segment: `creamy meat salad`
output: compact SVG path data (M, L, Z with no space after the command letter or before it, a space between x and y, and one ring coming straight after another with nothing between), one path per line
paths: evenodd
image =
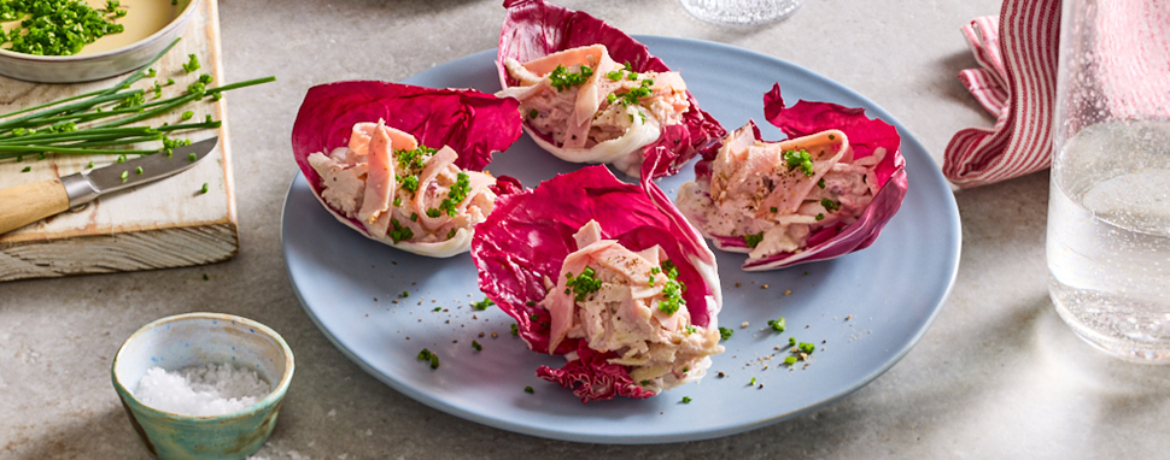
M846 135L840 131L832 130L781 142L765 142L756 139L753 125L749 124L728 136L710 166L710 179L686 182L678 191L677 205L687 218L722 249L749 252L749 262L780 253L798 253L807 246L809 237L825 227L853 224L878 192L873 169L887 153L882 149L867 157L855 160Z
M580 163L612 163L629 176L637 176L642 162L641 148L660 138L662 126L680 124L682 117L689 109L685 83L677 72L633 72L628 63L615 63L604 45L594 45L561 51L524 64L510 58L503 63L508 72L519 84L496 93L501 97L513 97L519 100L526 127L540 146L563 160Z
M557 280L544 280L550 292L539 304L550 312L552 319L549 352L553 352L561 341L567 338L578 338L587 341L589 348L602 352L614 351L619 355L609 363L630 367L629 376L644 389L656 392L701 379L711 364L711 355L721 353L720 334L713 321L710 329L693 325L681 293L686 289L677 279L677 270L658 245L635 253L614 240L602 239L600 225L591 220L574 235L578 250L566 256ZM573 361L575 353L570 353L569 359Z
M321 199L332 209L348 218L357 220L371 237L412 252L439 257L447 257L468 250L473 226L483 221L492 210L496 196L490 188L496 181L490 174L462 170L454 164L459 155L447 145L437 150L419 144L412 135L384 125L383 119L375 123L359 123L354 126L348 145L329 152L312 153L308 158L310 165L321 177Z

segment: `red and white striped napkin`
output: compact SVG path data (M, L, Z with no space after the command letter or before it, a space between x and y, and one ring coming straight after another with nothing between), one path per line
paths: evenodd
M1060 0L1005 0L998 18L991 16L977 18L962 28L980 68L963 70L958 76L964 85L986 110L998 118L992 128L973 127L959 131L949 142L944 155L943 174L957 186L967 188L998 182L1047 168L1051 161L1053 114L1056 92L1060 15Z
M1060 33L1061 0L1005 0L999 17L979 17L962 29L981 68L963 70L958 77L985 109L997 117L994 127L961 129L951 140L944 155L943 174L958 187L973 187L1001 181L1044 169L1050 165L1052 152ZM1105 116L1112 119L1143 118L1170 118L1170 0L1103 0L1090 19L1097 35L1085 37L1087 52L1099 57L1101 64L1085 71L1092 73L1101 106L1090 118ZM1076 132L1080 119L1070 118L1064 128Z

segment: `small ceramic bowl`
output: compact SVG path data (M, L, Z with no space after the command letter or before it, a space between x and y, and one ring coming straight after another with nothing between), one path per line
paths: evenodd
M44 83L71 83L91 81L110 77L138 69L146 64L183 33L202 0L179 0L179 5L186 4L173 20L152 35L126 46L101 53L66 56L40 56L14 52L0 48L0 74L16 79Z
M113 384L140 439L152 454L163 460L240 460L258 450L269 437L275 425L279 409L294 371L294 359L290 348L276 332L257 322L233 315L210 313L191 313L160 319L145 326L128 338L116 355L111 369ZM148 369L158 366L170 372L211 363L227 363L254 370L273 386L271 393L250 407L236 412L217 416L188 416L155 409L144 404L133 393Z

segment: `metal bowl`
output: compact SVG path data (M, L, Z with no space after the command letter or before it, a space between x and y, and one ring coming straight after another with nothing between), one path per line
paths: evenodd
M0 75L26 81L46 83L75 83L102 79L125 73L139 68L145 65L185 31L190 20L203 0L179 0L180 4L187 3L175 18L160 30L145 38L126 46L112 50L95 54L64 56L37 56L0 49Z

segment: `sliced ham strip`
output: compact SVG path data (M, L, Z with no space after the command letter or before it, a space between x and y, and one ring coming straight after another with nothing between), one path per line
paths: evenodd
M412 201L413 210L418 214L420 223L426 228L433 231L446 223L451 218L444 213L440 213L438 217L430 217L425 213L431 207L426 204L431 203L436 207L446 193L446 187L440 185L434 180L442 173L447 172L453 176L458 173L458 168L454 166L454 162L458 159L458 155L450 147L443 147L430 158L419 177L417 190Z
M379 120L368 142L367 163L368 167L363 201L362 206L358 213L358 220L369 225L375 223L380 215L389 209L390 203L393 196L396 183L395 176L395 167L391 151L391 139L384 124L384 120ZM371 231L376 235L385 235L385 227L381 233ZM355 134L359 131L355 128Z

